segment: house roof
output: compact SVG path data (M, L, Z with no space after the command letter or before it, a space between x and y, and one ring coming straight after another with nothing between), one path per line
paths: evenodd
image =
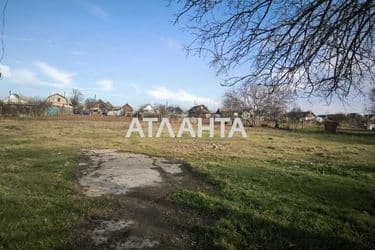
M131 106L127 103L121 107L124 108L129 108L133 110L133 107Z
M287 115L297 115L303 117L305 117L311 114L311 115L316 116L312 111L290 111L292 112L288 112Z
M66 102L70 104L71 103L69 98L65 96L62 96L64 95L57 93L55 93L50 95L46 98L47 100L53 96L58 96L64 99L65 99Z
M239 111L237 111L232 109L226 108L219 108L221 109L217 109L216 114L225 113L234 113Z
M208 108L204 105L195 105L197 106L192 106L194 107L190 108L188 112L190 113L193 112L204 112L209 113L209 112Z
M168 108L167 106L167 111L170 113L181 114L185 112L179 107L177 106L169 106Z
M143 111L155 111L155 110L151 104L146 104L142 106L141 106L140 110Z
M68 100L68 98L58 93L54 93L54 94L48 96L47 99L48 99L53 96L57 95L67 100Z

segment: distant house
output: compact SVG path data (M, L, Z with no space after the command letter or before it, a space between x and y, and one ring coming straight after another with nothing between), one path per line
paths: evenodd
M3 99L4 104L26 104L30 102L30 98L17 94L13 93L7 97Z
M145 112L151 113L155 112L155 110L151 104L147 104L143 106L142 106L140 110L141 111L147 113Z
M211 114L207 107L204 105L196 105L198 106L193 106L188 112L189 117L209 118L210 116L211 118Z
M96 100L90 103L90 106L89 111L90 115L107 115L108 111L113 109L111 108L113 108L111 104L107 102L107 103L100 99L98 100Z
M308 121L315 121L317 117L312 111L291 111L286 114L287 119L291 121L303 122Z
M145 117L152 117L158 115L159 113L151 104L147 104L142 106L141 107L139 110L138 115Z
M347 116L343 113L338 113L334 114L330 114L327 116L329 120L335 121L341 123L345 121L346 117Z
M92 106L89 110L89 114L92 115L101 115L105 114L102 109L101 109L97 106L93 107Z
M239 116L239 112L235 110L231 109L223 108L219 109L218 108L214 115L216 117L221 118L219 117L224 118L228 117L230 118L237 117Z
M69 100L69 99L62 95L58 93L55 93L55 94L48 96L46 101L52 106L57 107L61 107L72 108L72 106Z
M166 108L167 114L168 116L173 117L181 117L185 116L185 113L180 107L176 106L169 106Z
M68 98L58 93L56 93L47 97L46 101L50 106L47 110L47 115L51 115L68 114L73 114L73 107Z
M115 108L115 109L108 111L107 114L109 116L123 116L124 114L124 112L122 108Z
M366 126L367 130L371 131L375 130L375 116L371 116L371 118L369 115L370 119L369 117L367 124L366 122Z
M328 119L327 116L328 115L317 115L317 119L316 117L317 122L321 123L325 120Z
M132 117L133 115L134 110L133 109L127 102L122 108L124 116L128 117Z

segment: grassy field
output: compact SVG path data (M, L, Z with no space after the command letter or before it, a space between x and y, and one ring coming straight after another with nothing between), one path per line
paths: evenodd
M198 225L192 229L202 247L213 247L227 249L259 248L358 249L375 249L375 135L347 133L331 135L312 131L307 132L254 128L247 129L248 138L169 138L124 138L128 123L118 121L49 120L28 120L0 119L0 248L35 249L74 248L80 236L77 227L82 221L108 208L109 204L101 204L85 198L78 194L74 178L76 162L82 148L108 148L142 153L174 159L182 159L207 182L213 185L213 191L209 193L198 193L187 190L173 194L169 199L179 206L193 209L210 220L210 224Z

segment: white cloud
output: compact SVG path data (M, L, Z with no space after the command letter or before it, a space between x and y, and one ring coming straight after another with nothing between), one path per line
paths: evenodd
M90 8L90 10L91 14L95 16L96 17L101 18L105 18L109 15L108 14L105 10L100 7L95 5L91 5Z
M113 81L109 80L99 80L101 81L97 81L96 83L99 87L100 90L104 91L109 92L114 90L113 83Z
M196 103L196 104L217 105L219 102L211 98L198 96L191 94L181 89L177 91L170 90L164 87L157 87L147 92L147 94L158 100L169 100L179 102L188 102L192 104Z
M11 75L11 71L9 66L5 65L2 65L1 63L0 67L0 71L3 77L9 77Z
M11 69L9 66L5 65L0 65L0 70L3 75L4 78L9 80L10 81L18 84L33 85L43 85L43 81L41 81L33 71L26 69Z
M29 70L25 69L17 69L13 71L12 70L11 78L14 82L22 84L33 85L43 85L43 81L40 80L35 73Z
M184 48L184 45L179 41L172 38L164 37L160 37L161 41L165 43L165 44L170 50L178 52L183 52Z
M78 2L81 7L87 12L93 16L97 18L104 19L107 17L108 17L108 13L100 6L91 2L90 0L82 0Z
M4 78L11 82L24 85L52 86L55 87L60 88L69 86L72 80L73 74L67 73L62 71L43 62L38 62L34 64L38 70L32 70L28 68L12 68L7 65L0 65L0 71L3 75Z
M70 84L72 80L72 78L74 74L65 72L50 65L44 62L36 62L35 64L41 72L42 73L46 76L50 78L58 83L58 85L62 85L64 86Z

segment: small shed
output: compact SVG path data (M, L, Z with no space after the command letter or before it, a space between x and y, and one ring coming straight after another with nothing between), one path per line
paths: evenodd
M327 120L323 122L325 123L324 124L325 132L332 133L336 133L337 129L337 127L339 124L338 122L331 120Z

